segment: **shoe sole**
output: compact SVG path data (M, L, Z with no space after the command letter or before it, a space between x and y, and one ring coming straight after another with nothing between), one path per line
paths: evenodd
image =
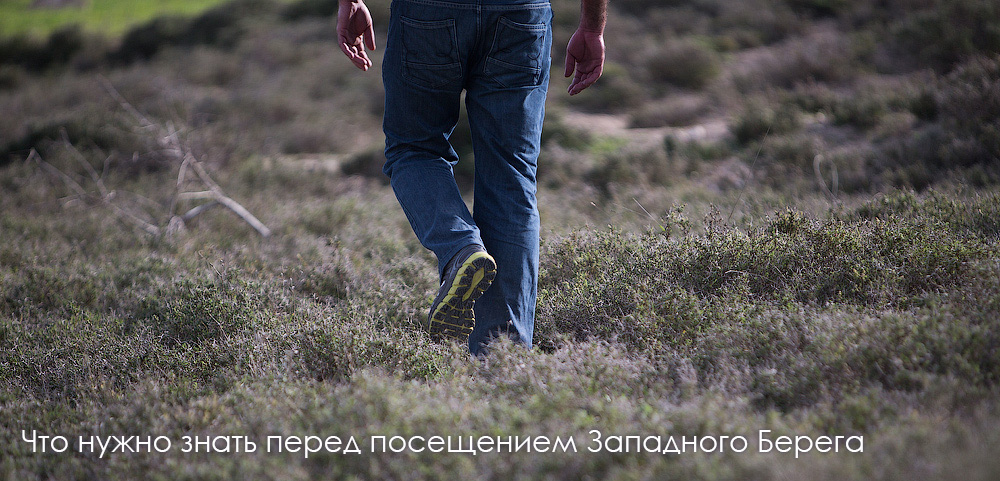
M433 340L445 339L466 340L474 328L475 323L473 307L475 302L490 286L496 275L496 263L488 253L479 251L469 256L457 270L446 294L435 300L428 318L428 329Z

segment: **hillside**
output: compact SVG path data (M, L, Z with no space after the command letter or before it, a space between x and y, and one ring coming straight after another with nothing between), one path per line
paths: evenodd
M539 170L542 260L535 351L501 343L484 359L470 359L463 346L432 342L420 326L437 282L432 255L418 244L380 170L382 97L378 50L373 71L357 72L336 48L332 2L241 0L122 25L121 35L57 26L48 36L0 35L0 408L0 476L6 479L742 479L993 480L1000 472L1000 96L1000 2L971 0L829 1L618 0L611 7L606 75L590 90L570 99L559 71L553 71ZM271 230L267 238L224 206L195 212L213 186L189 169L178 196L179 167L188 153L223 192ZM553 65L560 66L580 8L571 1L557 0ZM452 139L463 158L455 175L468 191L471 173L469 129L461 124ZM384 39L389 2L372 0L378 39ZM461 443L461 452L436 452L429 440L436 435ZM839 436L836 452L820 452L818 441ZM211 440L189 453L184 440ZM803 450L773 444L784 435ZM179 225L170 215L195 214ZM361 453L344 453L352 438Z

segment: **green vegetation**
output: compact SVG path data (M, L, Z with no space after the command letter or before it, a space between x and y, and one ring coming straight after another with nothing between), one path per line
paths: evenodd
M535 351L499 341L485 359L470 359L464 346L432 343L420 325L437 283L432 256L418 244L381 172L379 49L374 73L357 72L335 47L331 2L240 0L179 16L148 17L110 38L70 26L42 36L5 36L0 43L0 308L0 479L445 479L995 479L1000 469L1000 136L1000 57L990 42L992 2L628 0L612 3L607 74L592 90L571 99L563 93L558 47L538 176L543 234ZM453 454L425 452L341 454L264 453L269 436L354 436L363 444L372 436L573 436L579 453ZM165 227L179 166L158 132L136 119L108 87L162 128L171 128L227 193L273 229L266 240L225 208L208 209L171 236L150 236L122 211ZM752 443L746 452L664 454L589 452L592 428L608 436L746 436ZM20 431L62 436L166 436L175 443L170 453L32 453ZM793 436L865 436L864 453L760 453L756 444L758 430ZM260 445L257 453L181 453L183 436L248 435ZM557 0L555 45L566 43L579 9L573 0ZM975 16L929 50L934 31L916 27ZM383 39L388 1L369 1ZM472 150L467 128L460 126L454 141L464 155ZM455 172L464 185L472 175L467 155ZM179 213L198 203L180 198Z
M73 24L80 24L89 32L115 36L122 33L135 24L150 20L158 16L167 14L182 15L195 15L211 7L224 3L224 0L89 0L77 2L66 2L70 5L59 7L31 7L35 0L6 0L0 4L0 31L3 35L24 34L40 36Z

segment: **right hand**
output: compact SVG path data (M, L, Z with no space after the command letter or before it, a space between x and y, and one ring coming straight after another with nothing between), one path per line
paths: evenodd
M576 74L568 90L570 96L575 95L590 86L602 75L605 58L605 46L602 33L578 28L571 38L567 47L565 77L570 77L575 70Z
M374 51L376 49L372 17L367 7L362 0L339 0L337 25L338 41L342 51L358 68L366 71L373 65L364 48Z

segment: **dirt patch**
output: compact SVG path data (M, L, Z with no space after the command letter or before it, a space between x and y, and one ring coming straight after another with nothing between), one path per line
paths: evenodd
M630 144L639 148L651 148L662 143L665 137L669 135L682 142L695 142L710 143L719 141L729 134L728 123L725 118L710 119L698 124L682 127L630 128L628 115L594 114L578 112L567 112L564 116L565 123L575 128L583 130L596 135L611 136L626 139Z

